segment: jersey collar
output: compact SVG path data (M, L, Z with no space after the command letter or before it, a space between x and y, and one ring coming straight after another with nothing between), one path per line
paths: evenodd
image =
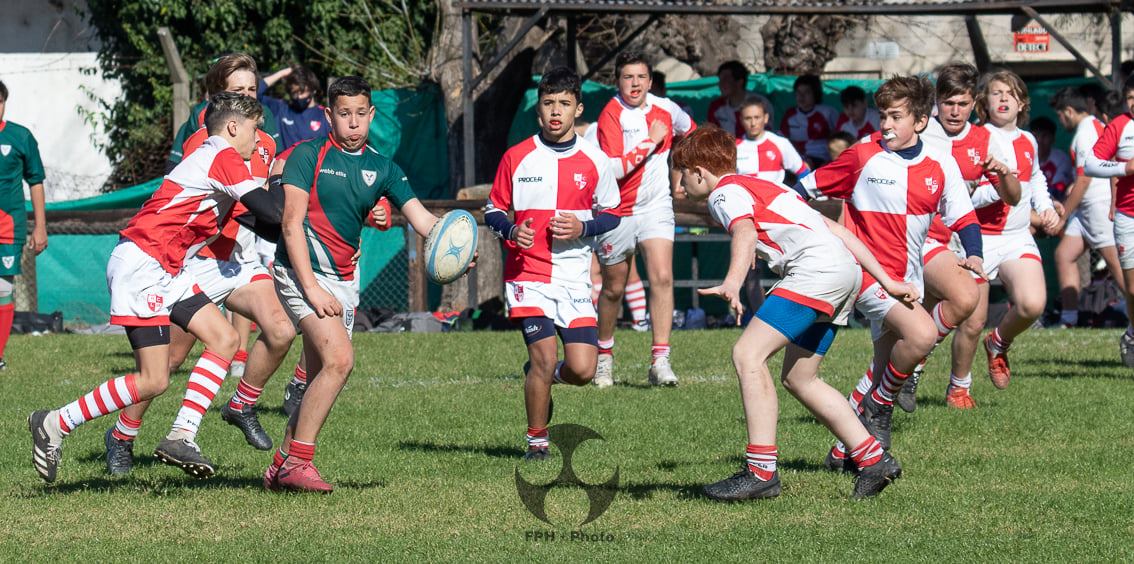
M363 154L368 145L368 141L356 152L351 152L346 150L337 142L332 134L328 132L327 138L330 144L334 147L339 151L345 154L354 156L358 156Z
M742 134L745 141L753 142L758 144L761 143L768 138L768 130L764 130L760 135L753 139L748 137L747 133Z
M7 122L8 121L3 120L0 120L0 131L2 131L5 129Z

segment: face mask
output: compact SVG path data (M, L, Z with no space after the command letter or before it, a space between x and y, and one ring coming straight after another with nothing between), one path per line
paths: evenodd
M309 97L302 98L292 98L289 103L289 107L294 111L298 113L306 109L309 105L311 98Z

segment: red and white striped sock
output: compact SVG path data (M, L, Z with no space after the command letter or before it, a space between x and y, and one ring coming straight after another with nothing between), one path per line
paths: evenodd
M882 380L871 395L874 400L880 404L885 405L893 405L894 397L902 387L909 376L909 374L899 372L893 367L892 363L888 363L883 375Z
M841 441L837 441L830 451L833 458L837 460L845 460L848 456L845 446Z
M999 328L996 328L991 332L989 342L994 353L1003 354L1007 352L1011 344L1011 341L1006 340L999 331Z
M957 377L956 375L950 374L950 386L956 387L970 389L972 384L972 376L970 372L963 377Z
M120 411L118 419L112 432L112 436L119 441L131 441L135 440L139 432L142 421L131 419L124 411Z
M307 381L307 373L304 367L297 364L294 372L292 382L296 384L302 385L306 385Z
M286 449L286 445L281 445L275 452L272 459L271 466L273 470L278 471L282 466L289 456L289 454Z
M238 350L232 358L232 362L246 363L248 358L248 354L247 350Z
M855 389L848 395L848 402L855 411L859 413L861 403L863 399L870 391L873 386L873 375L872 368L868 368L867 370L857 383Z
M671 347L667 344L654 344L652 347L652 362L657 362L658 359L663 358L668 360L671 351Z
M263 388L258 388L251 385L242 377L237 388L230 400L229 405L230 408L238 411L242 410L246 407L254 407L263 391Z
M871 466L880 461L884 453L883 449L879 442L872 436L866 440L852 450L850 456L857 468L862 469Z
M615 342L613 337L608 340L598 339L597 344L598 350L598 354L605 354L612 355Z
M194 439L196 435L203 416L212 402L222 385L230 364L230 361L206 349L190 373L183 402L172 426L171 433L179 431L189 435L189 439Z
M316 447L315 443L309 443L292 439L289 444L287 453L285 459L294 459L308 462L312 461L315 453Z
M626 285L625 290L624 299L628 306L633 320L636 324L645 321L647 308L646 295L643 282L639 280L640 281Z
M943 302L936 305L931 311L931 316L936 326L938 335L937 339L937 343L941 342L956 328L956 324L950 322L945 319L943 311Z
M776 471L778 453L776 445L764 445L748 444L746 450L746 461L749 469L760 481L769 481L773 476Z
M129 374L106 381L83 396L60 409L58 421L61 432L65 436L71 432L80 425L95 418L111 413L138 402L139 398L135 382L136 374Z
M529 427L526 434L526 441L529 449L548 448L549 444L549 434L546 428L537 428Z

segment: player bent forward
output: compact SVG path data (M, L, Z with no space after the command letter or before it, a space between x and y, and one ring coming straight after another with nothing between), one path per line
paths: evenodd
M731 174L736 168L736 147L731 136L716 127L705 127L691 133L674 151L674 167L681 172L681 187L691 199L709 199L710 215L732 234L730 266L723 285L698 291L725 299L740 317L742 307L738 292L756 254L782 277L733 348L733 360L740 383L748 437L745 462L734 476L704 487L705 494L714 499L730 501L778 496L781 488L776 467L777 397L766 362L772 355L786 348L781 378L786 388L845 444L855 445L850 454L859 472L855 480L854 497L861 498L876 495L901 475L901 467L869 432L839 392L818 378L818 367L836 334L837 326L846 324L861 286L862 274L856 258L887 292L908 305L919 297L914 286L893 280L861 242L842 226L828 220L807 205L798 194L782 186L749 176Z

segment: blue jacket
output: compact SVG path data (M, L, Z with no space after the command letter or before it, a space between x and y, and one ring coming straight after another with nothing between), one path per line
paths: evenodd
M266 95L267 84L261 79L258 86L258 98L261 103L269 108L275 115L281 142L280 151L290 147L296 143L327 135L330 128L324 113L324 107L320 105L306 108L299 112L294 111L286 101Z

